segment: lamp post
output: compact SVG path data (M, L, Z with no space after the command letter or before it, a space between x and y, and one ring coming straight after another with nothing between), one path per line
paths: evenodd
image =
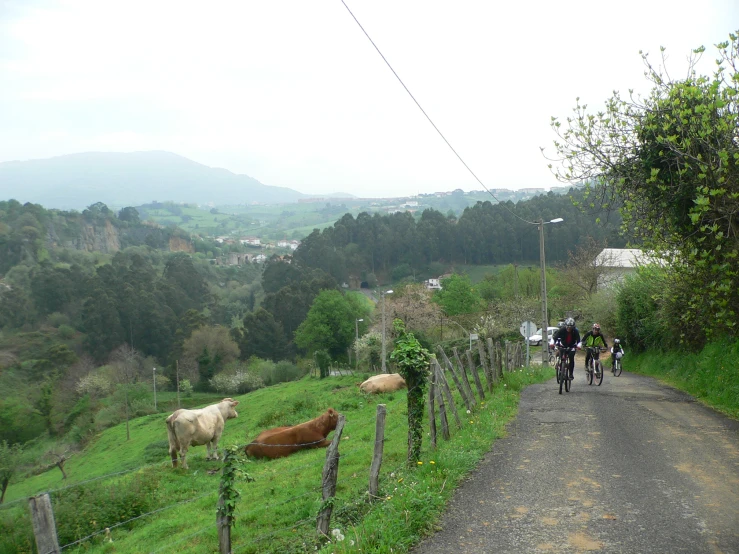
M542 308L542 365L548 365L548 314L547 299L546 276L544 237L544 225L563 222L563 218L556 218L546 222L543 219L536 223L539 227L540 241L541 286Z
M382 362L381 360L382 373L387 373L386 360L386 330L385 307L385 298L386 294L392 294L394 290L389 290L381 292L382 302Z
M153 381L154 399L154 403L155 411L157 411L157 404L156 383L156 367L154 367L153 370Z
M359 370L358 369L358 322L362 322L365 320L361 319L355 319L355 371Z

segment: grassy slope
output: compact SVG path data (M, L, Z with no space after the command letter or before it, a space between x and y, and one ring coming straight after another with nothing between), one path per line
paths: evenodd
M346 416L332 528L340 528L346 540L322 547L326 551L402 552L433 528L458 481L471 470L516 413L519 388L549 376L526 370L507 375L494 394L473 413L467 415L458 396L456 400L464 427L458 431L450 414L452 441L444 442L439 435L439 448L432 452L425 436L422 465L406 468L407 431L405 391L381 396L363 396L356 387L357 377L308 378L263 389L240 398L239 417L227 423L221 445L242 444L265 428L310 420L331 405ZM133 523L112 529L112 543L105 542L103 533L65 551L134 553L147 552L197 553L217 551L215 508L220 475L214 472L221 464L204 460L204 446L191 449L190 470L168 468L164 415L142 417L131 423L131 441L125 441L125 425L106 430L93 445L68 462L69 479L62 483L56 470L10 486L8 501L51 488L66 486L101 475L146 465L141 469L105 481L112 491L117 487L130 488L146 486L151 499L146 511L163 508L161 512L146 516ZM315 534L315 517L321 504L320 487L325 450L304 451L283 460L247 462L246 469L256 481L239 485L242 495L238 503L237 524L232 534L234 552L301 552L323 546ZM387 404L386 437L378 503L367 503L366 490L374 436L376 404ZM60 521L57 515L57 529L65 528L65 537L79 538L115 522L83 521L74 531L72 522ZM16 525L29 525L23 501L10 508L21 520ZM52 494L56 512L60 496L76 489ZM70 510L60 510L61 518L71 518Z
M709 344L700 353L669 352L671 353L649 352L637 355L627 354L624 358L624 370L652 376L692 395L702 402L734 418L739 419L739 372L737 368L736 361L739 356L739 340L732 342L724 342Z

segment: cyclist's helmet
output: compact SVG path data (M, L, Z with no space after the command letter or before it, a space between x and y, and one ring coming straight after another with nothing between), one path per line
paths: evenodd
M600 325L598 323L594 323L591 330L600 332Z
M615 340L614 338L614 344L616 345L620 344L620 339L616 338Z
M575 322L573 318L569 317L571 318L567 318L564 323L566 327L573 327L575 326Z
M558 324L558 327L561 329L565 327L565 323L564 321L560 321Z

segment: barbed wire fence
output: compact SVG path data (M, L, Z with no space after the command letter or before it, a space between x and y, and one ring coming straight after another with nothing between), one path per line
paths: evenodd
M478 371L482 369L490 392L504 372L513 370L522 363L520 346L493 344L489 339L487 358L479 343L480 365L476 366L468 355L468 368L464 367L460 356L455 352L456 366L445 353L441 350L446 368L432 359L431 398L443 402L445 397L452 414L456 409L455 402L447 392L449 385L443 373L447 372L456 377L454 381L460 398L469 406L465 395L475 396L467 376L467 371L479 381ZM273 504L266 504L238 515L242 518L252 517L258 513L291 503L304 497L323 493L319 514L249 539L251 544L265 540L285 530L301 527L310 521L316 521L318 535L327 538L337 484L348 481L354 477L338 478L338 467L340 461L367 451L366 443L341 454L337 451L341 440L341 432L335 434L327 452L321 484ZM109 539L111 530L166 511L172 508L215 496L216 490L172 503L100 529L60 547L53 542L42 548L44 537L56 536L51 503L47 501L49 512L46 523L47 531L37 531L34 518L34 529L40 554L55 554L105 534ZM378 484L386 434L385 427L385 404L378 404L376 416L353 422L359 429L374 420L376 425L373 456L369 465L370 477L366 494L362 498L362 502L371 502L378 499ZM42 497L103 479L116 477L138 471L170 465L168 461L145 465L99 476L63 487L49 490L39 495L16 499L2 507L19 503L25 500L35 504ZM158 553L166 551L193 537L214 529L222 530L223 524L213 522L152 552ZM238 446L239 451L252 444L268 447L293 447L310 448L323 441L310 441L305 443L273 444L253 442ZM435 433L436 415L433 409L429 413L432 435L432 446L436 446ZM320 465L320 461L301 465L290 470L296 471ZM250 478L257 480L268 476L270 470L266 468ZM383 473L386 477L400 470L405 466L405 461L392 471ZM227 545L221 545L222 552L231 552L229 531ZM408 422L398 422L389 431L394 432ZM484 393L481 386L476 386L478 394L484 399ZM455 371L464 376L466 383L462 383ZM232 519L226 518L225 523L230 529ZM344 415L339 415L343 426Z

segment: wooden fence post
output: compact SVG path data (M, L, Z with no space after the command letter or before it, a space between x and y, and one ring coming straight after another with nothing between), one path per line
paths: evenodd
M488 390L492 390L491 375L490 377L489 364L487 358L483 341L479 340L477 342L478 351L481 363L484 373L486 381L488 385ZM484 393L482 397L484 399Z
M475 366L471 350L466 351L469 369L472 375L479 395L481 400L485 399L484 391L481 383L477 369Z
M317 530L320 535L327 536L330 524L330 519L333 508L333 500L336 490L336 483L338 475L339 457L338 447L345 422L345 416L340 413L333 439L327 450L326 457L322 478L322 491L323 507L320 511L317 520Z
M442 389L438 372L434 371L436 384L435 389L435 397L439 406L439 413L442 430L442 435L445 440L450 440L450 434L444 399L442 393Z
M498 382L497 360L495 348L493 342L491 338L487 338L487 346L490 359L491 370L491 374L493 381L490 385L490 391L492 394L492 389L494 384Z
M369 490L370 500L374 500L377 496L379 488L379 474L383 456L384 444L384 433L386 414L386 405L380 403L376 409L376 427L374 451L370 469Z
M443 370L436 358L434 362L438 376L437 382L439 381L447 401L453 414L458 427L461 429L462 425L455 402L454 401L448 382L444 374Z
M429 383L429 413L430 435L431 447L435 450L437 446L436 436L437 432L436 424L435 395L435 382L437 378L435 371Z
M29 497L29 507L31 512L33 528L36 542L37 550L39 554L60 554L60 550L56 530L54 517L49 495L46 493L33 497Z
M450 372L460 394L468 410L472 410L474 406L471 404L466 391L459 378L456 372L452 363L449 359L441 346L437 348L442 355Z
M462 380L464 384L467 393L470 399L470 403L474 409L476 406L476 399L472 391L467 375L465 368L460 358L456 347L453 347L453 351L454 355L462 376Z

